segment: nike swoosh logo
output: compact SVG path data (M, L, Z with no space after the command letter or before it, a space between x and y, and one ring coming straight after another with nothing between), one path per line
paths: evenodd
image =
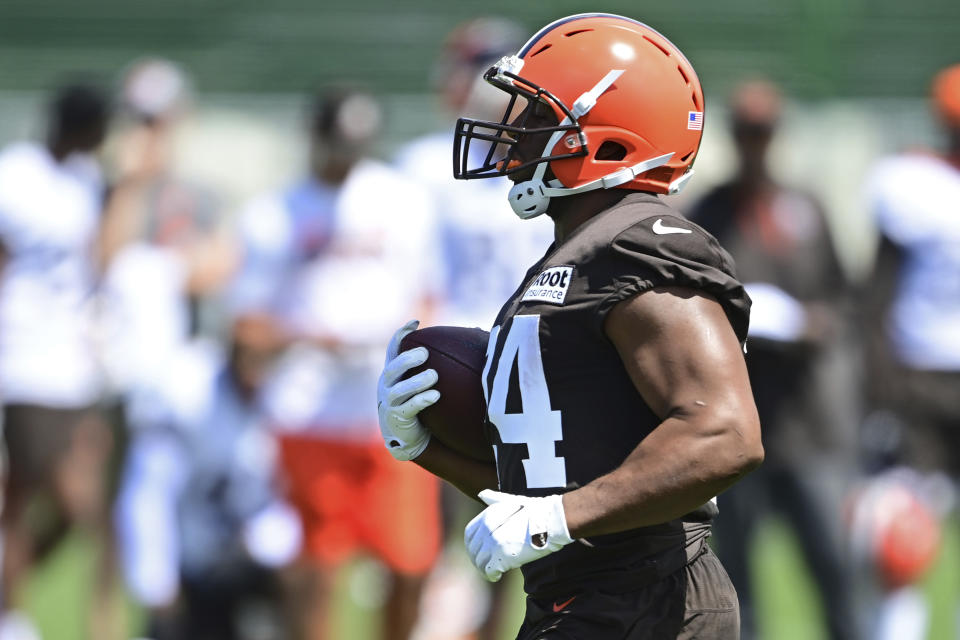
M678 227L665 226L662 222L662 219L658 218L652 226L652 230L658 235L677 234L685 234L692 233L692 230Z
M574 596L561 603L553 603L552 608L554 613L557 613L561 611L566 608L569 604L575 600L577 596Z

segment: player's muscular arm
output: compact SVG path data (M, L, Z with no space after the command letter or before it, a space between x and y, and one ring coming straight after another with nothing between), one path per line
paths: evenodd
M607 314L605 332L614 344L638 392L662 421L629 455L619 468L562 497L568 526L573 538L610 533L670 521L697 508L758 466L763 458L759 422L740 345L720 305L708 296L685 288L658 288L619 303Z
M445 480L469 497L476 500L479 492L485 489L496 489L498 485L496 466L470 459L455 452L433 437L426 449L414 461L421 467Z

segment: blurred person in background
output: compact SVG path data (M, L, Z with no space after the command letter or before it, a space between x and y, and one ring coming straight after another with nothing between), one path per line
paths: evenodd
M738 85L731 98L731 130L739 162L737 174L728 182L716 187L694 206L690 218L712 233L734 258L739 277L753 301L746 361L763 431L766 459L761 468L720 496L715 529L718 553L740 595L743 638L757 636L749 555L759 523L771 512L783 515L794 530L817 586L831 639L848 639L858 637L840 521L842 494L855 459L856 408L842 397L854 397L854 371L834 366L845 339L845 278L831 240L822 206L810 196L779 183L770 173L766 154L781 116L782 99L778 89L766 80L755 80Z
M180 130L192 107L191 83L182 69L164 59L146 59L132 64L123 77L119 99L124 119L110 146L116 171L106 205L100 241L100 258L104 272L101 295L103 306L103 356L115 390L121 396L136 392L137 386L154 384L153 376L162 374L166 359L201 329L200 308L220 291L236 266L235 250L225 234L217 194L197 180L181 175L174 165Z
M299 550L300 526L291 507L280 498L276 472L277 445L267 427L261 402L264 381L285 344L266 318L249 315L233 323L226 355L213 344L196 342L191 349L179 351L149 391L141 394L129 413L133 434L117 508L117 523L124 570L131 593L150 613L147 635L154 640L281 640L288 637L278 569L291 561Z
M99 410L103 383L95 361L88 310L96 276L93 254L103 202L103 182L95 153L102 143L108 123L108 101L100 89L88 82L61 85L49 104L46 143L20 142L0 152L0 243L5 262L0 289L0 392L3 404L3 433L10 464L5 484L6 503L1 522L3 542L2 603L6 612L0 622L0 635L19 624L17 591L32 568L48 554L75 524L90 530L99 556L90 615L90 637L113 638L115 620L110 602L113 568L109 546L105 467L111 451L111 434Z
M516 51L523 43L524 30L512 22L499 18L478 18L460 25L448 35L435 68L433 82L449 119L443 129L406 143L397 155L397 165L403 172L428 188L437 208L437 238L442 255L442 294L437 312L437 323L490 328L502 303L526 272L526 263L542 255L553 240L551 224L538 220L518 231L513 213L504 201L504 194L511 189L508 179L456 181L451 174L450 144L457 115L485 118L503 114L506 98L483 80L483 72L501 57ZM481 156L487 149L470 150Z
M114 491L119 487L128 441L149 441L157 426L137 415L138 406L151 402L173 369L180 368L198 346L192 344L199 332L199 308L225 283L234 264L233 253L224 238L217 194L179 171L175 165L183 125L191 113L193 101L191 84L185 72L167 59L144 59L131 64L123 73L117 98L121 116L106 148L112 171L99 236L97 258L101 274L97 297L97 325L98 353L107 377L109 405L115 445L115 463L110 470ZM123 559L134 563L140 558L128 549ZM138 566L123 566L125 573L137 572ZM187 628L194 623L187 611Z
M866 426L885 427L892 462L911 465L920 472L943 471L956 478L960 472L960 287L960 80L960 63L937 73L932 86L932 104L944 131L943 149L902 153L880 160L867 179L866 195L880 238L864 307L868 349L868 401L873 412ZM878 618L877 638L924 638L930 613L918 589L907 584L889 593Z
M377 423L376 386L383 351L396 325L411 314L429 313L433 274L429 251L432 205L425 191L369 155L380 133L383 116L380 104L366 92L350 89L329 89L318 94L309 114L310 174L286 190L257 199L240 215L239 226L243 244L242 266L231 291L230 304L239 314L256 313L271 318L274 329L288 336L293 345L269 383L267 407L275 427L280 431L281 459L289 493L303 523L304 549L292 584L298 637L311 640L327 637L331 619L330 598L335 572L359 552L367 552L383 563L389 575L381 637L407 639L416 621L422 586L437 557L441 541L438 481L425 471L397 462L382 448Z
M115 144L116 177L105 214L104 253L109 256L129 242L144 241L158 245L176 247L183 252L191 269L188 292L194 306L204 297L219 290L231 273L234 265L220 210L220 198L210 187L189 176L181 175L175 165L181 128L193 113L193 85L185 71L170 61L162 59L146 59L134 63L123 76L120 100L128 123ZM198 309L192 310L192 326L196 329Z
M457 116L488 118L502 115L507 97L482 80L482 73L501 57L515 52L523 44L525 31L513 22L498 18L478 18L460 25L448 35L435 68L433 82L449 119L443 129L406 143L398 153L396 163L403 172L428 188L437 210L437 246L441 249L442 291L436 319L439 324L490 328L504 300L514 290L531 260L540 257L552 241L552 227L548 221L537 220L519 230L504 196L512 184L504 177L491 180L457 181L452 177L450 145ZM487 149L471 149L472 154L483 155Z
M459 24L446 38L430 79L443 107L443 128L409 142L398 151L396 162L400 171L428 189L437 212L434 246L439 248L440 290L437 300L436 324L490 329L502 304L525 275L528 266L540 257L553 240L553 226L544 217L518 226L505 197L512 183L505 177L489 180L459 181L452 178L450 146L456 118L461 115L487 120L502 115L507 97L482 80L483 73L501 57L519 50L525 39L525 31L520 25L500 17L481 17ZM467 634L481 622L479 638L489 640L497 637L504 583L489 584L479 579L470 564L445 563L437 580L431 580L431 588L443 589L445 585L459 585L460 598L449 597L451 603L467 605L459 616L449 605L431 615L427 608L423 631L429 635L434 627L441 627L448 636L460 628ZM454 543L459 550L462 526L479 511L476 503L444 483L445 529L456 533ZM493 594L489 615L481 617L475 604L485 588ZM472 152L481 155L487 150L476 148Z

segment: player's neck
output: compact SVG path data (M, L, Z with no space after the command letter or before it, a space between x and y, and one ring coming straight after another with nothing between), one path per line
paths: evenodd
M77 150L76 146L72 141L61 138L56 138L48 141L47 148L51 155L58 164L61 163L69 156Z
M593 217L609 208L632 191L622 189L610 189L593 191L580 194L553 199L547 212L554 222L554 237L557 245L562 243L579 227Z
M359 158L349 158L343 155L335 156L328 153L316 152L311 160L311 170L313 178L323 183L336 187L345 183L348 177L359 161Z
M736 174L735 182L741 192L745 192L749 193L765 191L775 186L775 182L766 169L766 167L762 165L754 169L743 169Z

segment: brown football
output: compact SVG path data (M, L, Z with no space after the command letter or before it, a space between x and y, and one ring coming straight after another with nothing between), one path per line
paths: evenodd
M481 329L450 326L435 326L421 329L408 334L400 343L401 352L421 346L428 348L429 356L426 362L408 373L406 378L431 367L438 373L438 381L434 386L441 394L439 400L419 414L420 422L435 437L454 451L476 460L494 463L493 449L485 434L485 405L481 383L489 333Z

